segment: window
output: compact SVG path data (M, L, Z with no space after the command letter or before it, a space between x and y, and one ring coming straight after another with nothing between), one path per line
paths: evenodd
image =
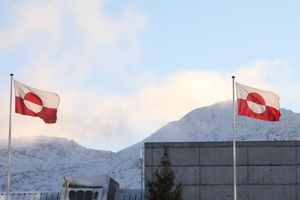
M98 198L99 194L99 192L97 191L93 192L93 190L89 190L83 191L85 190L70 190L68 195L69 199L70 200L96 200Z
M69 194L68 197L69 195L69 200L75 200L76 196L76 192L72 190L70 192L69 190Z
M79 190L78 192L77 190L76 200L83 200L84 195L84 191L83 190Z
M97 199L99 194L97 191L94 193L94 199Z
M85 191L84 198L84 200L94 200L92 199L93 195L93 192L89 190L87 191Z

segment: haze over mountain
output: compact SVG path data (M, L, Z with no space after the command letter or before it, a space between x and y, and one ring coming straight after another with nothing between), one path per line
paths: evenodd
M12 190L17 191L39 191L60 190L62 182L64 176L89 176L105 174L109 174L119 182L123 188L140 188L140 150L143 146L144 142L159 142L166 141L170 142L189 141L230 141L232 138L232 102L228 101L201 108L196 109L187 114L179 120L171 122L161 128L142 141L116 153L98 150L88 149L79 145L75 141L62 138L39 137L23 138L13 140L12 168ZM277 122L270 122L252 119L245 117L237 117L237 139L250 141L257 140L299 140L300 136L299 132L300 128L300 114L285 109L281 109L281 121ZM0 149L1 159L0 170L1 190L5 191L6 165L7 159L6 141L0 141L1 146Z

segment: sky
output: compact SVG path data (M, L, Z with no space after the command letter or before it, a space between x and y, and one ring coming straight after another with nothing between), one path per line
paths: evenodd
M96 0L35 0L19 1L1 0L0 5L0 110L0 139L6 139L8 135L10 73L14 73L14 79L32 87L57 93L61 100L58 110L58 119L56 124L45 124L41 119L12 113L12 137L23 137L40 135L70 138L88 148L117 151L142 140L170 121L178 120L193 109L232 99L232 75L236 75L236 81L253 87L273 91L281 97L280 103L281 107L300 113L300 77L300 36L300 2L291 0L283 1L268 0L238 1L203 1L199 0L177 1L140 1L136 0L120 1Z

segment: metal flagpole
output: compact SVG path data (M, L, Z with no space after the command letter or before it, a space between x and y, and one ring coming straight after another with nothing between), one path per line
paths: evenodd
M13 75L15 74L10 74L11 78L10 91L10 99L9 116L9 129L8 146L8 159L7 176L7 188L6 199L9 200L10 198L10 187L11 187L10 183L11 167L11 121L12 105L12 89Z
M144 148L140 149L140 161L141 167L140 165L141 169L141 170L140 174L141 172L140 176L141 175L140 179L141 178L140 182L141 180L141 189L143 189L143 159L144 149L142 149Z
M235 76L232 76L232 80L233 98L233 105L232 103L233 109L233 184L234 190L233 197L234 195L234 200L237 200L237 183L236 178L237 180L236 171L236 126L235 109L235 94L234 90L235 84Z

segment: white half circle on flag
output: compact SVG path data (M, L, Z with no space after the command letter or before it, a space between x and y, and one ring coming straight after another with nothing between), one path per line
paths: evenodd
M43 108L43 106L36 104L26 100L24 100L24 104L25 104L27 108L35 113L39 113Z
M250 109L255 113L260 114L264 112L265 112L266 108L266 107L265 105L261 105L254 102L248 101L247 100L247 104Z

